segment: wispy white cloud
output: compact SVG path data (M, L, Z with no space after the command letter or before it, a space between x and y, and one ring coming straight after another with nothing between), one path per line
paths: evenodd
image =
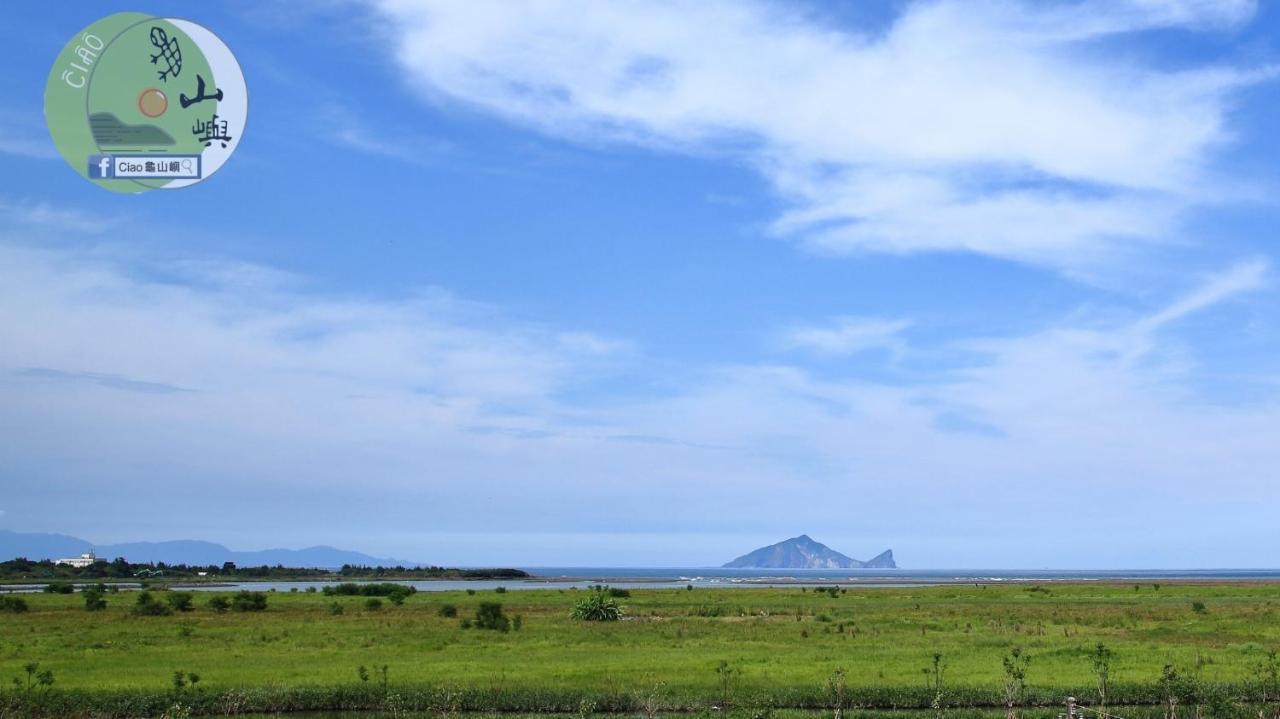
M457 101L571 139L636 142L679 151L726 153L752 163L792 205L774 227L827 252L967 251L1073 270L1113 259L1119 248L1168 241L1182 212L1212 198L1203 190L1215 151L1230 140L1226 111L1235 90L1271 76L1270 68L1202 67L1167 69L1133 54L1108 53L1092 40L1145 30L1228 31L1252 19L1254 3L1145 0L1056 4L999 0L908 3L882 34L837 27L793 5L762 2L645 3L443 3L426 0L380 0L374 3L395 40L395 57L408 77L432 101Z
M119 225L123 218L119 216L109 216L79 210L56 206L44 201L27 201L0 196L0 226L28 230L35 228L45 231L72 233L78 235L91 235L103 233Z
M1259 288L1263 285L1269 263L1263 259L1255 259L1238 264L1224 272L1213 275L1208 281L1195 291L1142 320L1137 326L1142 331L1153 331L1193 313L1211 306L1235 295Z
M321 113L326 125L321 137L324 141L362 153L389 158L411 163L429 163L438 162L440 158L454 151L450 143L402 129L374 128L350 110L341 106L331 104Z
M844 316L836 318L826 324L794 327L785 332L782 339L785 347L807 350L826 355L841 356L854 354L869 350L881 349L899 353L905 349L905 343L901 335L911 325L909 321Z
M5 110L0 110L0 153L37 159L58 159L59 155L48 132L38 118Z
M655 363L627 340L513 321L500 310L432 289L393 299L320 293L303 278L231 262L188 262L187 267L231 267L233 271L155 273L146 257L0 245L0 436L6 482L15 471L29 479L7 496L32 523L41 519L42 496L57 494L60 517L77 501L172 517L167 487L175 475L186 478L183 500L209 507L208 519L184 517L181 526L151 532L197 534L245 543L284 505L310 518L290 529L302 542L323 540L319 527L378 526L361 545L380 552L441 561L494 561L439 537L496 523L515 535L579 531L707 533L697 557L680 547L647 561L709 562L737 550L743 534L783 532L782 524L845 528L828 538L843 546L878 551L885 542L922 562L960 564L955 537L988 549L982 561L1023 564L1053 538L1008 541L1000 522L972 525L965 510L997 516L1047 510L1046 495L1086 504L1100 521L1124 522L1137 501L1168 520L1131 546L1151 563L1200 562L1204 546L1180 531L1181 522L1210 520L1225 502L1265 509L1277 499L1268 469L1280 461L1276 368L1259 372L1257 398L1240 406L1216 402L1193 391L1197 370L1180 346L1179 325L1194 312L1224 311L1267 287L1264 267L1244 262L1141 316L1081 315L1014 336L913 341L913 351L964 350L964 365L926 369L916 381L881 382L835 368L749 362L662 372L661 389L634 387L616 397L581 391L595 381L632 383ZM817 324L807 347L842 352L893 339L908 329L903 320L840 319ZM508 547L504 562L546 562L546 536ZM554 553L566 560L599 561L587 547L569 544ZM1110 551L1105 542L1082 536L1075 551ZM1223 537L1249 528L1236 509Z

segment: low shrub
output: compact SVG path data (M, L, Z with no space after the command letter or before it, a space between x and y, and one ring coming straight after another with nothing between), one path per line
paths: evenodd
M381 609L382 605L381 599L374 597L368 597L364 603L364 608L368 611L376 611Z
M482 629L487 629L505 632L510 630L510 621L503 612L502 605L498 603L482 602L477 608L474 620L472 622L472 626Z
M24 598L4 595L0 595L0 612L13 613L23 613L28 611L28 605Z
M74 592L74 587L72 584L64 582L57 582L46 585L43 589L44 593L70 594Z
M388 597L394 601L396 596L400 596L400 603L406 597L416 593L416 589L411 586L394 582L372 583L364 583L346 582L335 585L327 586L322 590L324 594L332 596L369 596Z
M231 608L236 611L241 612L262 611L267 608L267 597L266 593L243 590L234 595L231 599Z
M134 606L132 610L133 614L140 616L165 616L169 615L173 612L168 605L157 600L152 591L147 590L139 593Z
M165 596L170 608L179 612L188 612L193 610L193 598L191 594L187 592L170 592Z
M599 587L594 589L585 597L576 602L570 614L571 618L578 620L591 621L615 621L621 618L623 611L616 601L609 595L606 588Z
M216 595L209 599L207 606L214 611L218 613L222 613L230 610L231 602L226 596Z
M103 590L86 588L82 593L86 611L99 611L105 609L107 605Z
M457 616L457 607L452 604L444 604L439 607L437 611L438 615L445 618L453 618Z

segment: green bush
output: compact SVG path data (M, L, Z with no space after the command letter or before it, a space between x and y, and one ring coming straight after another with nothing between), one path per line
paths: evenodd
M99 611L105 609L107 605L103 591L96 589L87 589L82 592L86 611Z
M571 618L578 620L593 621L615 621L621 618L623 611L616 601L610 597L606 587L596 587L587 596L576 602L570 614Z
M0 612L13 613L23 613L28 611L28 605L24 598L4 595L0 595Z
M193 596L187 592L168 592L166 598L171 609L180 612L187 612L192 611Z
M231 602L226 596L216 595L209 599L207 606L214 611L218 613L222 613L230 610Z
M144 616L165 616L170 615L172 611L169 606L157 600L154 595L150 590L146 590L139 593L132 611L135 615Z
M502 594L506 593L507 592L506 588L502 586L499 586L494 589L495 593Z
M404 598L417 592L413 586L393 582L373 583L364 583L346 582L335 585L324 587L323 594L331 596L374 596L387 597L397 604L403 602ZM399 601L394 600L397 596L401 597Z
M345 609L343 605L335 600L330 606L329 610L331 615L335 616L339 616L345 614Z
M510 621L503 612L502 605L498 603L482 602L478 607L472 625L477 628L507 632L510 628Z
M267 608L267 594L260 592L254 592L243 590L234 595L231 599L231 608L236 611L241 612L262 611Z
M72 584L64 582L59 582L46 585L43 589L44 593L70 594L74 592L74 588Z
M439 616L447 618L453 618L457 616L457 607L452 604L445 604L440 606L437 612Z
M381 599L374 597L370 597L365 600L364 605L365 609L369 611L376 611L381 609L382 605Z

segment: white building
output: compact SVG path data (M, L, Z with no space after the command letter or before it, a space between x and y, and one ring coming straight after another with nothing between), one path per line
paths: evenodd
M56 560L55 564L60 565L65 565L78 568L88 567L97 561L95 553L91 551L82 554L78 557L60 559Z

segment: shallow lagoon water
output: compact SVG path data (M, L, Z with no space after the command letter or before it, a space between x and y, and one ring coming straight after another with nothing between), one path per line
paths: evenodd
M501 587L514 591L548 589L586 589L595 584L607 584L637 589L679 589L689 585L708 588L808 587L830 585L893 588L955 584L987 584L1033 582L1137 582L1280 582L1280 569L1011 570L991 569L964 570L946 569L790 569L661 568L530 567L522 569L535 576L526 579L480 580L386 580L408 585L425 592L438 591L490 590ZM263 581L187 583L178 580L175 588L205 591L251 590L284 592L323 588L341 580ZM45 584L0 585L0 592L39 592ZM351 581L364 582L381 580L360 579ZM77 586L94 582L76 582Z
M1080 581L1118 582L1203 581L1280 581L1280 570L1266 569L1158 570L1006 570L816 569L794 570L759 569L685 568L525 567L535 577L529 579L485 580L443 580L399 581L422 591L492 590L500 586L512 591L546 589L585 589L598 583L641 589L678 589L686 586L740 588L839 585L889 588L951 584ZM305 591L308 587L323 588L333 581L269 581L265 582L232 582L189 587L198 590L254 589L260 591Z

